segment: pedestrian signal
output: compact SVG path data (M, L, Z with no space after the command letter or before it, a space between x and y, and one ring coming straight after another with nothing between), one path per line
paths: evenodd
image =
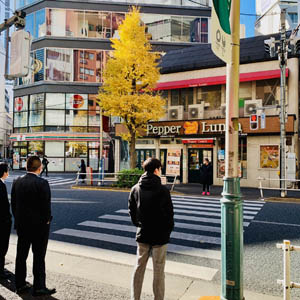
M254 114L250 115L250 129L253 130L257 130L258 128L258 116L257 114Z

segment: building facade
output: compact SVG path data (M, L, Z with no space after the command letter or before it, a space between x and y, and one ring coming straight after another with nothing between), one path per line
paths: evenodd
M199 45L178 51L171 51L164 56L161 66L162 74L157 89L162 91L166 98L166 116L158 122L149 122L143 137L137 141L138 167L148 156L155 156L161 159L163 166L163 174L169 175L173 173L184 183L199 183L200 174L199 170L204 158L208 158L213 164L214 185L222 185L223 181L225 162L225 130L226 66L212 52L209 45ZM257 177L265 177L271 186L277 186L279 182L278 172L280 167L279 153L280 137L279 106L280 100L280 71L277 59L271 59L264 49L264 36L241 40L240 88L239 93L239 171L241 179L241 186L258 187ZM299 57L289 57L286 75L287 79L287 115L286 130L287 157L295 162L292 169L296 169L296 159L299 159L299 138L298 134L299 122ZM259 126L257 130L251 130L249 116L255 111L259 116ZM119 167L123 165L122 159L126 159L121 139L117 160L120 156ZM117 136L125 129L119 124L116 128Z
M33 38L32 49L32 68L27 77L16 80L14 91L14 108L13 133L10 138L14 151L14 169L24 168L27 155L37 154L42 155L47 155L50 162L48 171L77 171L80 159L84 159L93 169L97 169L99 164L99 149L100 127L99 108L96 102L97 93L102 81L103 70L111 50L109 38L118 37L118 26L124 19L131 5L138 1L41 1L19 0L16 8L21 8L27 13L26 20L26 30L30 32ZM153 3L149 1L139 1L141 10L141 18L151 36L151 42L155 51L166 52L173 49L183 48L195 43L209 43L210 11L207 1L201 0L202 6L196 5L191 1L160 1ZM114 119L109 120L104 117L104 150L106 161L106 170L114 171L114 144L113 140L114 128Z
M286 26L287 30L292 30L297 27L298 23L299 23L298 12L300 4L297 0L288 1L272 0L256 0L256 11L257 19L255 23L255 35L266 35L271 34L278 33L280 29L280 14L282 9L286 9Z

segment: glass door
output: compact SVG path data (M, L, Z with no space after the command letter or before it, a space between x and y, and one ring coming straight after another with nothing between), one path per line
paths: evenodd
M89 149L88 152L88 161L89 167L91 167L93 171L97 171L98 169L98 159L99 149Z

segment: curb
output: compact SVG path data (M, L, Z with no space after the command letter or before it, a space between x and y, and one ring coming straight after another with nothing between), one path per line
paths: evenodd
M270 197L268 198L264 198L264 201L267 202L273 202L290 203L300 203L300 198L288 198L274 197Z

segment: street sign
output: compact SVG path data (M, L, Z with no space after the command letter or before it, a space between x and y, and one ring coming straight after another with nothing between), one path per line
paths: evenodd
M266 117L265 113L262 112L260 116L261 119L260 126L261 129L265 129L266 127Z

